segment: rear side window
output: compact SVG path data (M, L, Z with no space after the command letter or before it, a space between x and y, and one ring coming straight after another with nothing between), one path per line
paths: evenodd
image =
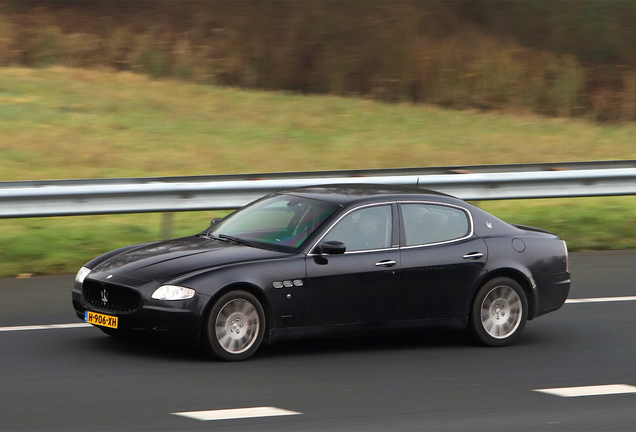
M458 208L441 205L429 204L406 204L401 204L401 206L404 223L406 246L412 246L429 244L443 242L461 238L467 236L470 231L470 224L468 216L466 212Z

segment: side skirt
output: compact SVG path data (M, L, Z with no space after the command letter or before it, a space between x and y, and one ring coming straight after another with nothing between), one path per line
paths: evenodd
M448 327L462 330L466 328L467 324L467 317L465 318L429 319L398 321L379 323L341 324L333 325L298 327L276 328L269 330L269 341L273 342L285 340L305 338L333 337L356 336L387 333L402 329L413 329L431 327Z

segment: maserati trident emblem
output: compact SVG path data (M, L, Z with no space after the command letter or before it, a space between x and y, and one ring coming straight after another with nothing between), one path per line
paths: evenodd
M101 299L104 304L108 303L108 291L105 289L104 288L101 292Z

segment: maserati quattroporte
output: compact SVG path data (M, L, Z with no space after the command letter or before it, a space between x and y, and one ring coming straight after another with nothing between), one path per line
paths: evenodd
M78 317L112 335L148 334L201 345L223 360L243 360L255 353L262 344L289 338L375 332L446 324L465 328L474 340L490 346L505 346L518 339L527 321L563 306L570 288L567 245L557 235L535 228L510 224L460 199L423 189L376 185L329 185L286 190L265 197L211 224L205 231L189 237L124 247L91 260L78 273L71 297Z

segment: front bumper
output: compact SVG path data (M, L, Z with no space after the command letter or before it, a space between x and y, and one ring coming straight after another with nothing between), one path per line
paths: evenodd
M197 293L192 299L175 301L164 301L147 298L141 293L141 302L139 307L131 312L117 312L100 309L87 303L84 299L82 293L82 285L76 283L72 291L72 301L77 317L83 321L86 311L117 317L118 321L117 333L143 336L158 339L162 339L194 345L198 344L200 340L206 305L210 299L208 295Z

